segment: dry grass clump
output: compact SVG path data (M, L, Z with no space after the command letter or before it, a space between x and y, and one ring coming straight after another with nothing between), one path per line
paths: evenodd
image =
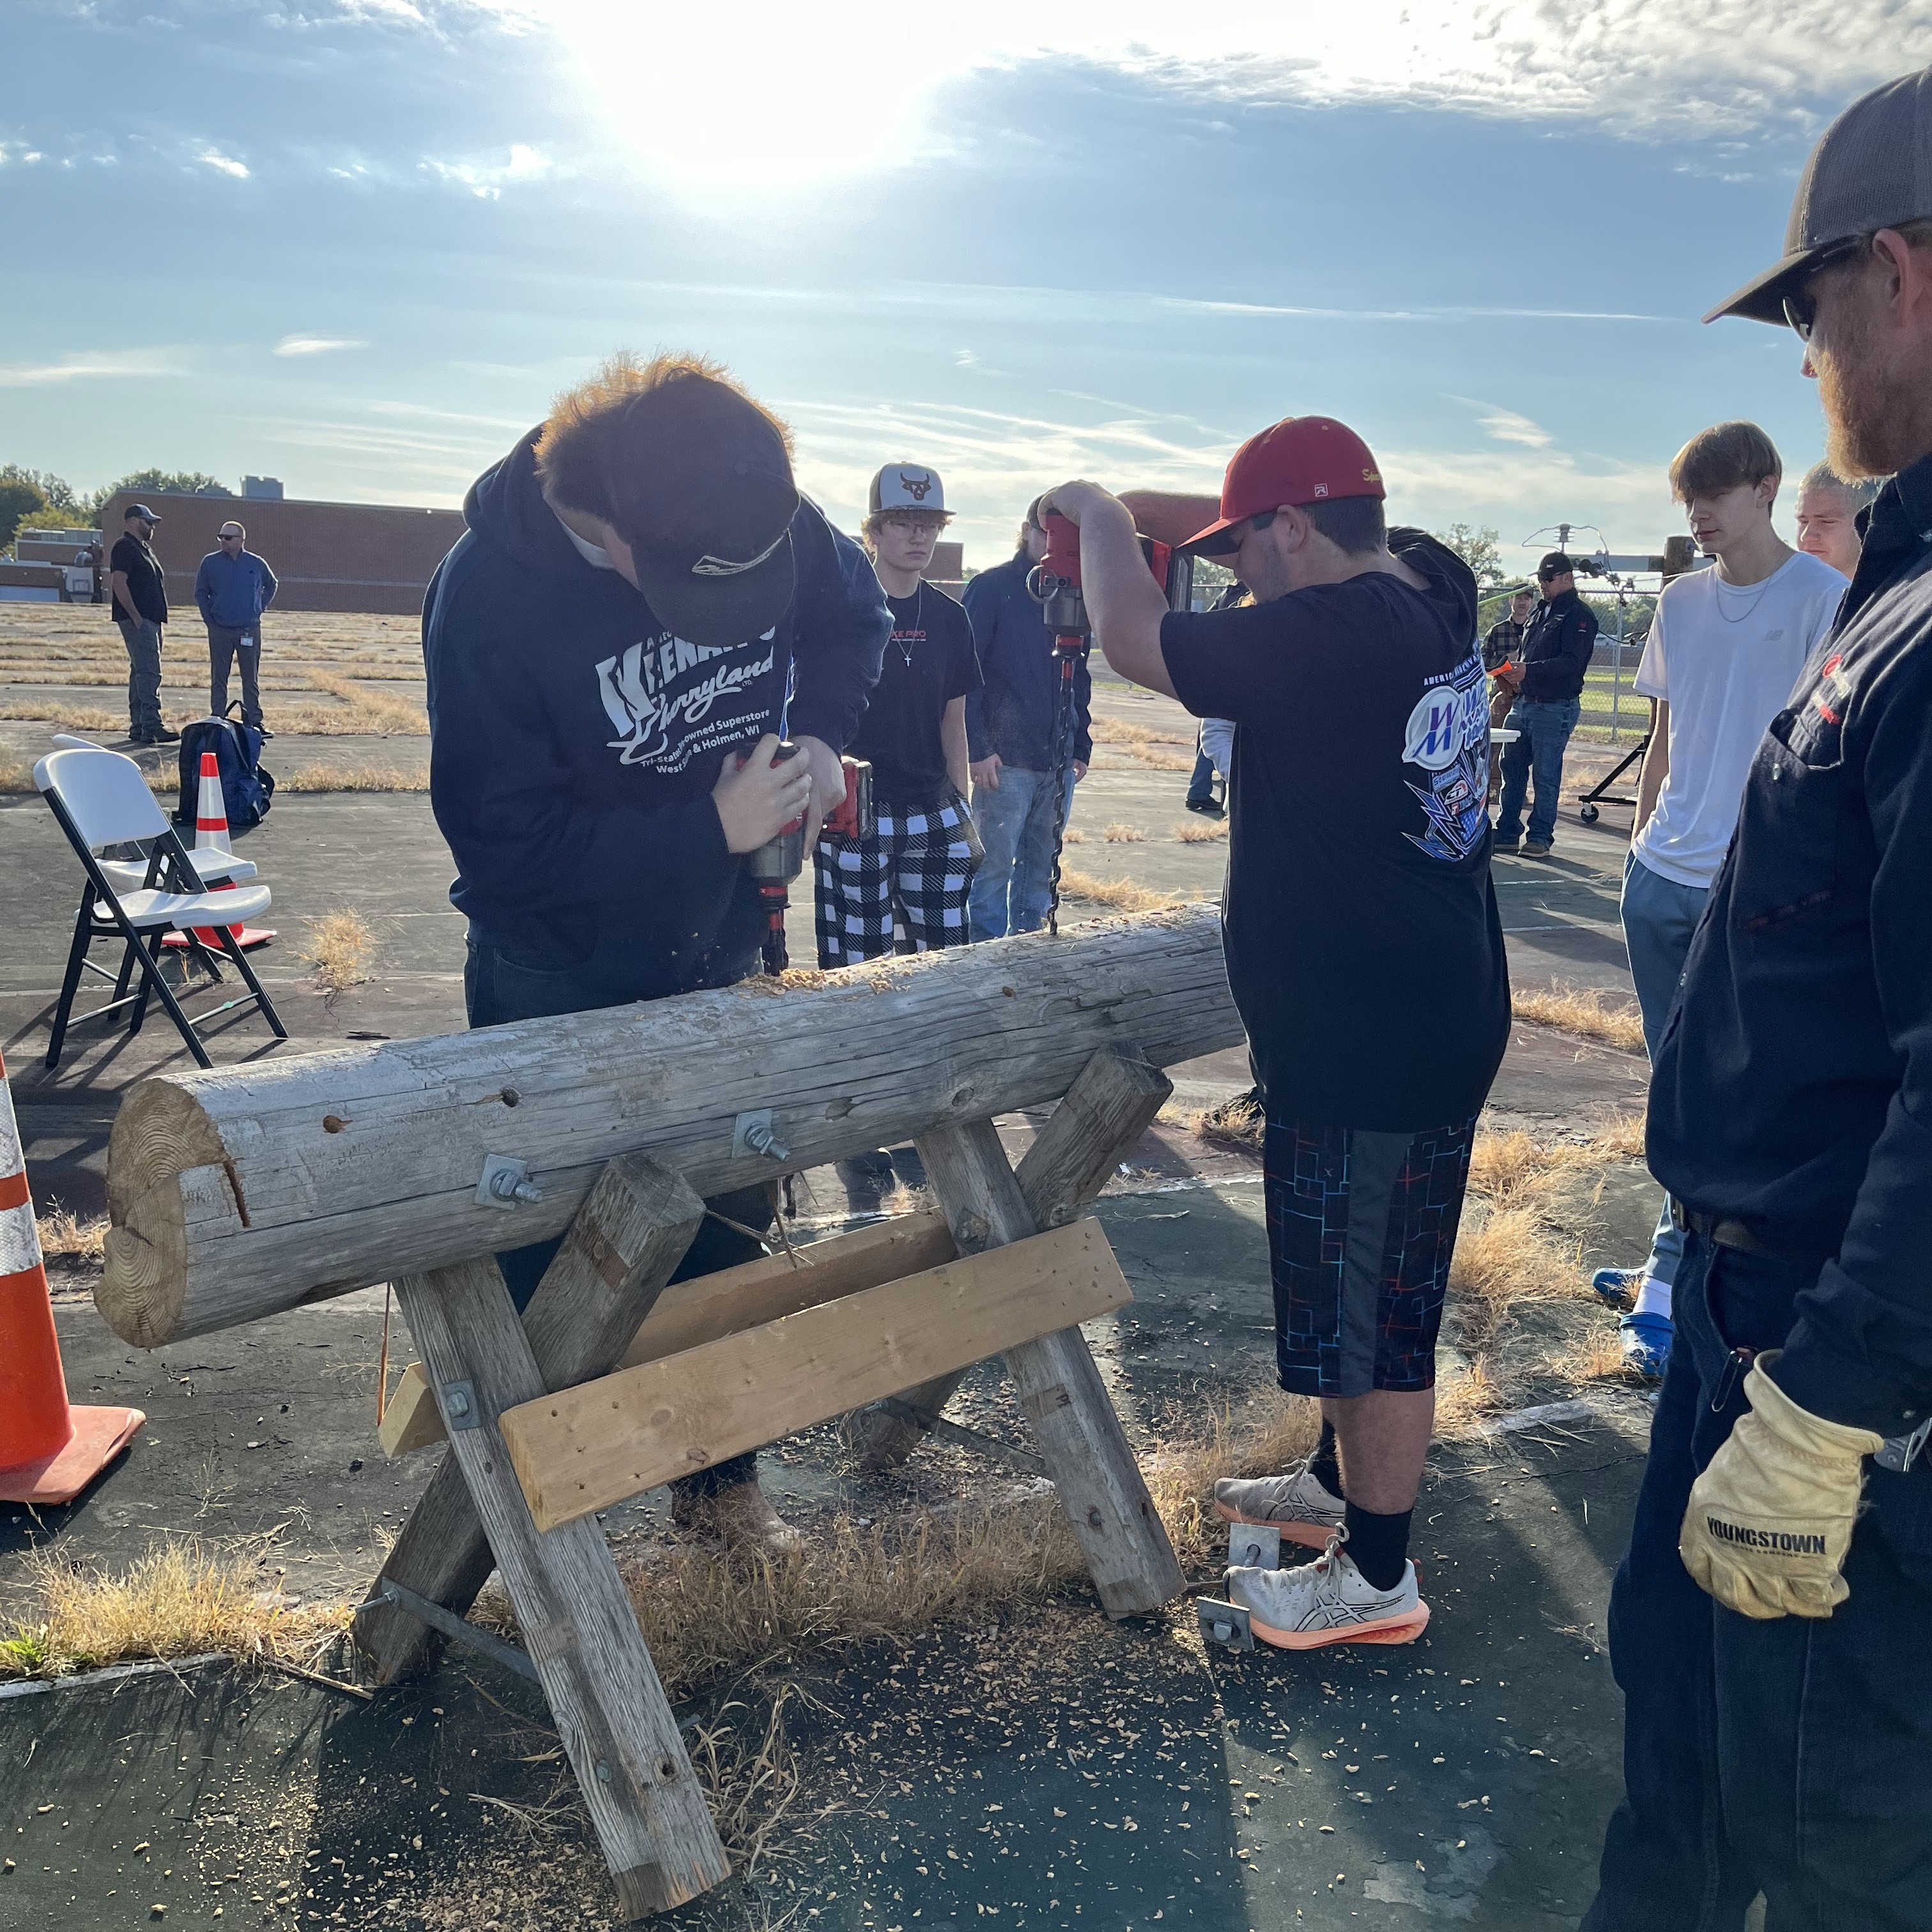
M24 1562L28 1613L10 1620L0 1640L0 1678L56 1676L135 1658L170 1658L224 1650L240 1660L303 1662L348 1626L348 1605L291 1605L274 1588L274 1575L242 1550L213 1550L188 1538L156 1549L119 1574L74 1565L49 1550L30 1551Z
M105 1216L83 1219L52 1202L46 1214L36 1216L36 1226L43 1256L50 1262L98 1262L103 1259L104 1236L110 1223Z
M1193 844L1226 839L1229 835L1229 827L1225 820L1216 821L1198 818L1188 822L1175 824L1171 827L1172 835L1177 842L1186 844Z
M313 794L334 792L409 793L428 791L429 782L427 769L404 772L365 765L322 764L305 766L278 781L278 790L284 793Z
M1102 743L1124 747L1142 747L1157 744L1183 744L1190 742L1190 737L1177 729L1162 730L1131 722L1097 717L1092 721L1090 735L1096 745Z
M278 730L311 735L428 735L428 724L424 705L386 691L371 691L348 678L327 671L314 670L309 679L316 688L340 700L338 706L313 706L280 712L276 720Z
M1123 821L1115 821L1104 827L1101 836L1109 844L1144 842L1147 835L1138 829Z
M296 957L314 966L317 983L330 1004L350 988L365 982L369 976L366 968L376 942L374 932L361 914L340 909L309 922L311 936L306 948L298 952Z
M76 730L118 734L125 722L122 715L102 707L92 707L50 699L16 699L0 705L0 719L26 722L46 722Z
M0 794L22 794L33 792L36 788L33 784L32 765L26 762L9 758L0 760Z
M1063 834L1063 844L1081 844L1088 842L1084 832L1077 827L1068 826Z
M1561 982L1550 989L1512 990L1514 1016L1625 1050L1642 1051L1643 1040L1640 1012L1632 1002L1606 994L1601 988L1581 988Z
M1182 896L1162 892L1130 878L1100 879L1072 868L1063 868L1060 878L1061 892L1064 898L1108 905L1120 911L1134 912L1178 908L1190 902Z

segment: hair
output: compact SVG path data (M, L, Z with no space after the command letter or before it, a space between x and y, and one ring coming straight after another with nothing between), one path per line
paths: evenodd
M1734 421L1718 424L1698 434L1683 446L1670 466L1670 482L1674 499L1687 502L1695 496L1714 495L1742 486L1756 485L1767 478L1778 482L1783 476L1782 459L1766 432L1748 421Z
M920 517L933 519L940 531L953 520L952 512L919 509L910 506L897 506L892 508L871 512L863 520L860 528L862 542L868 554L876 560L878 532L884 523L890 518L902 517Z
M236 532L245 540L247 532L244 526L237 519L230 518L224 520L224 528L230 524L234 526ZM218 538L223 534L220 528L218 530Z
M1798 485L1798 494L1816 489L1832 488L1843 493L1853 512L1874 502L1881 485L1877 478L1847 479L1838 474L1827 461L1820 460L1805 472Z
M608 520L614 510L609 483L610 443L622 427L626 408L634 398L674 382L695 380L730 390L765 418L780 438L788 456L794 452L790 426L759 403L716 358L688 353L661 352L646 362L627 350L610 356L592 376L557 394L538 436L535 452L538 473L548 494L573 509Z
M1387 534L1384 500L1378 496L1363 496L1326 499L1297 506L1309 518L1316 531L1348 555L1358 555L1379 550L1386 544Z

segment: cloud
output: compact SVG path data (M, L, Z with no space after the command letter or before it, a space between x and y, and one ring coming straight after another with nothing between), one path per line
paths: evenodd
M296 333L286 335L274 345L272 353L279 357L299 357L368 347L366 340L320 334Z
M0 388L34 387L104 378L172 376L182 373L172 350L144 350L84 352L64 356L55 363L0 365Z
M462 0L465 14L485 10L512 31L549 37L605 118L605 140L627 147L654 173L698 196L728 186L739 193L908 164L942 150L958 117L934 110L939 92L965 77L1052 63L1076 80L1101 70L1171 94L1218 119L1228 110L1360 104L1416 106L1555 125L1582 124L1622 138L1808 141L1825 118L1856 94L1932 56L1932 12L1923 0L1789 0L1771 10L1758 0L1572 0L1558 11L1546 0L1357 0L1329 8L1240 0L1210 10L1174 9L1169 0L1112 0L1105 9L1041 8L1036 0L977 0L966 21L955 10L914 10L880 36L871 0L823 0L814 8L757 5L721 61L712 10L638 7L634 0Z
M510 146L507 163L500 165L448 162L425 157L420 168L445 182L466 187L479 198L498 200L505 185L521 185L543 179L556 172L556 163L537 148L520 143Z
M250 170L240 160L223 153L212 146L201 150L195 158L203 164L232 178L245 179L250 178Z
M1478 422L1495 441L1534 448L1546 448L1555 442L1555 436L1532 418L1501 406L1466 397L1450 394L1447 399L1479 412Z

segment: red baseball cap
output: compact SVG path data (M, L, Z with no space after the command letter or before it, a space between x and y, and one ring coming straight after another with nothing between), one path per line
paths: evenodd
M1237 451L1227 467L1220 496L1221 518L1190 539L1182 549L1216 550L1213 541L1236 523L1283 505L1300 505L1346 497L1386 496L1382 473L1366 443L1346 425L1329 417L1288 418L1251 438Z

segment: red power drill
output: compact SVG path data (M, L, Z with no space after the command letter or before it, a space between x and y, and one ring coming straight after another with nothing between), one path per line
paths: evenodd
M768 975L782 974L788 964L785 922L790 884L799 874L804 862L803 815L789 823L772 839L746 855L746 869L757 882L766 916L766 931L762 943L763 960ZM870 837L876 830L872 791L872 767L867 761L842 758L845 786L844 799L825 819L824 830L850 838ZM799 746L785 740L772 753L774 766L798 754Z

